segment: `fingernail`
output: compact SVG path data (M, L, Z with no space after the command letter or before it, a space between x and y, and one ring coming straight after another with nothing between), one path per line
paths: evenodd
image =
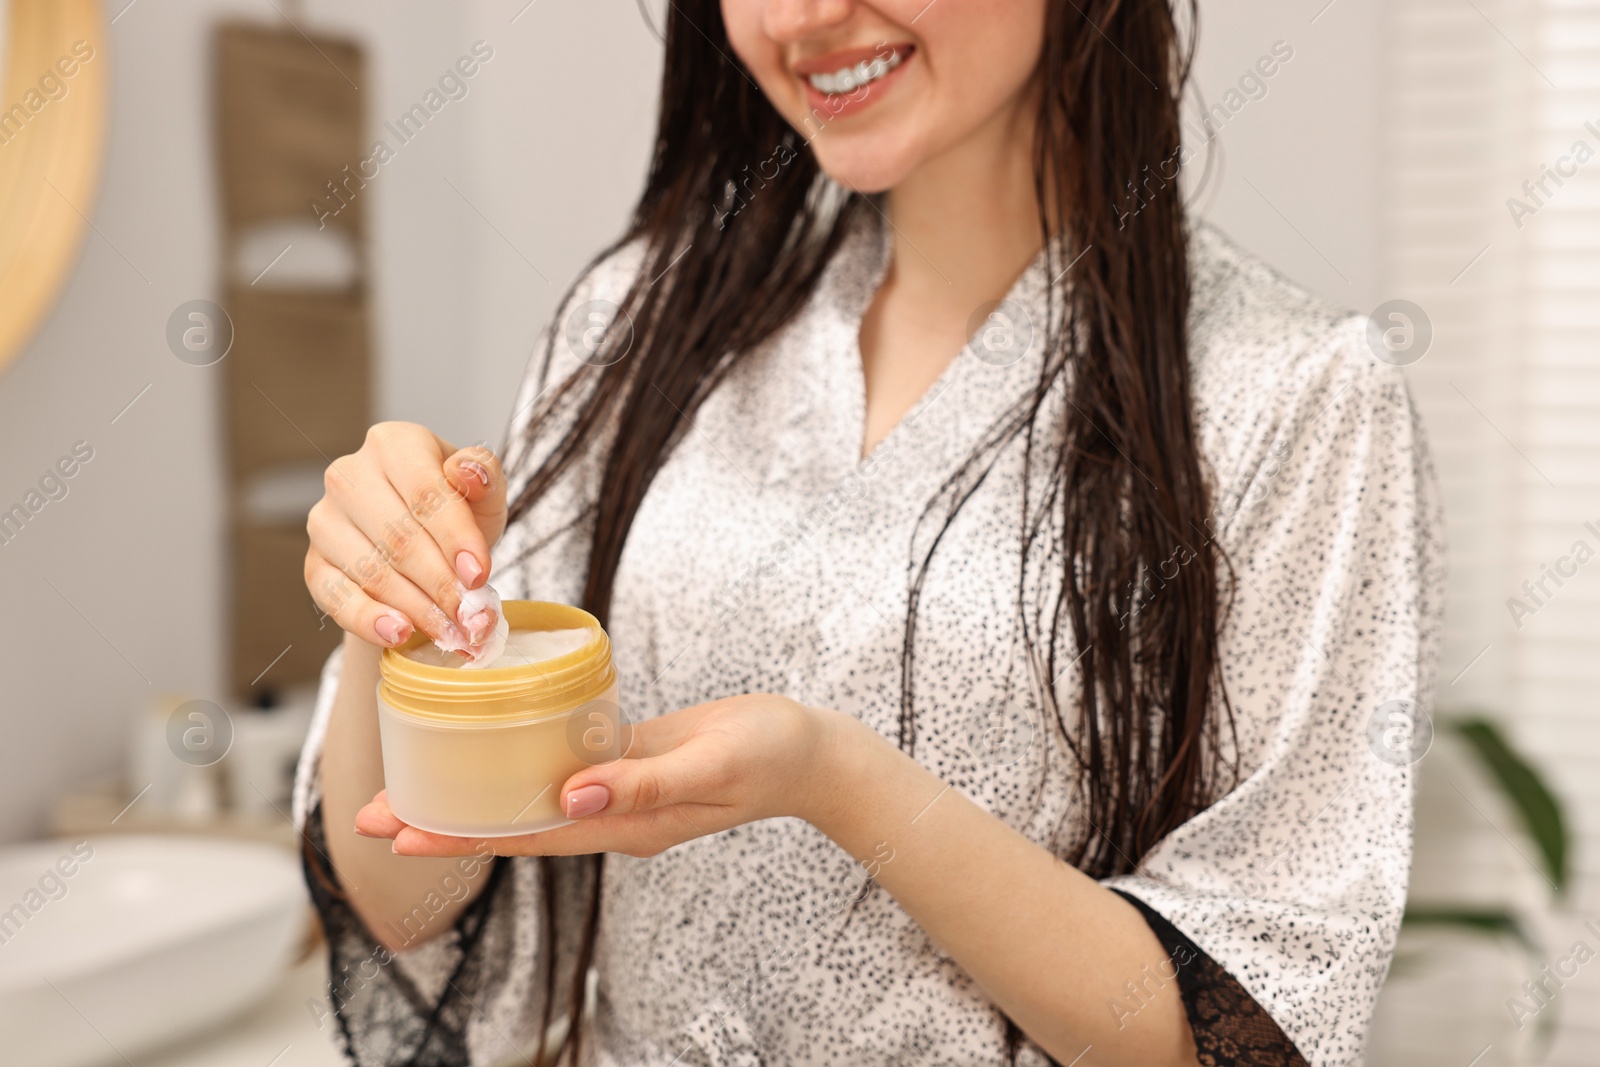
M390 613L379 616L374 624L374 628L381 640L388 645L398 644L410 636L411 628L409 621L395 614Z
M371 838L375 837L377 835L370 834L361 829L358 825L353 825L352 829L354 833L360 836Z
M487 486L491 483L489 473L483 465L471 460L464 460L459 464L462 471L477 479L483 486Z
M482 568L472 553L466 550L461 550L455 560L457 573L465 584L470 587L483 572Z
M590 784L571 791L567 797L567 818L576 819L594 814L602 810L609 803L610 797L608 788L601 784Z

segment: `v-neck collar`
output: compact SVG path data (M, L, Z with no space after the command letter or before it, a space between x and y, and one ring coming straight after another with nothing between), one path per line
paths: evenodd
M859 212L819 283L817 303L824 335L818 338L826 358L835 363L829 378L837 383L835 424L837 440L829 443L830 468L846 478L892 466L894 491L928 495L977 445L985 431L1036 385L1043 360L1048 294L1046 252L1043 248L1014 282L1000 304L1002 330L1009 321L1011 348L984 338L997 321L989 318L948 362L936 379L864 457L860 454L865 425L865 377L860 342L860 324L887 273L893 254L893 226L878 210ZM1019 339L1026 331L1032 338L1024 349Z

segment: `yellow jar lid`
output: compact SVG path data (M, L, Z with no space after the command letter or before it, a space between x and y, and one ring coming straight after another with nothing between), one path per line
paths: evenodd
M615 680L609 638L595 617L580 608L554 602L505 600L501 608L512 631L590 629L592 639L574 651L545 660L499 668L468 669L434 666L417 662L404 654L430 641L420 630L402 645L385 649L380 658L378 696L395 711L435 720L456 723L484 723L518 721L566 712L604 694Z

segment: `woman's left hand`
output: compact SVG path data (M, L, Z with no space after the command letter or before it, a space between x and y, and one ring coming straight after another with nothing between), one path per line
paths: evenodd
M650 857L681 842L766 818L807 815L817 796L817 767L828 743L829 719L824 713L778 695L752 694L721 699L647 720L634 726L630 750L623 759L583 769L561 785L560 808L577 822L541 832L487 840L496 855L560 855L608 852ZM383 791L356 816L356 831L366 836L392 838L397 855L456 856L483 852L478 839L433 834L401 822L390 809Z
M562 811L587 788L602 787L608 803L568 825L529 835L481 840L435 835L401 823L391 812L382 793L356 815L357 832L393 839L396 852L414 856L552 855L613 852L650 857L685 841L760 819L789 816L805 819L844 850L1029 1036L1059 1062L1076 1062L1092 1046L1096 1063L1195 1063L1194 1043L1176 985L1167 980L1174 959L1136 907L945 782L865 722L841 711L807 707L776 695L735 696L674 712L638 725L627 757L575 773L561 786ZM1143 975L1158 984L1154 995L1139 1002L1137 1026L1103 1008L1116 980Z

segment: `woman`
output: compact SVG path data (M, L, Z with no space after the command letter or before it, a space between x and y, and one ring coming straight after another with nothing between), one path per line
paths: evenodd
M329 468L327 497L311 512L306 577L317 603L349 632L328 665L296 796L310 882L334 950L331 994L350 1053L362 1064L535 1062L548 1024L567 1018L562 1056L602 1064L1354 1064L1395 941L1410 857L1411 754L1368 740L1429 698L1438 644L1442 550L1433 477L1403 379L1366 349L1362 319L1325 306L1184 215L1174 182L1185 59L1165 5L1104 0L674 0L654 165L629 230L574 286L517 398L503 468L486 449L458 449L419 426L386 423ZM630 756L555 784L572 825L489 843L440 837L400 824L384 802L373 696L378 651L421 631L449 640L463 587L480 587L491 566L503 595L580 603L609 628L636 737Z

